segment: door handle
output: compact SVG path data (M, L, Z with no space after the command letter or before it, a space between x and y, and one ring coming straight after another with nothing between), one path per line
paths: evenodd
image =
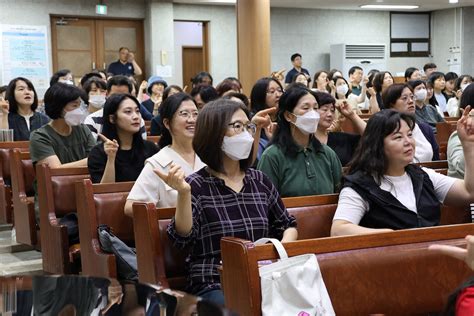
M104 61L103 65L103 69L106 70L106 63Z
M96 63L94 62L92 62L92 70L96 69Z

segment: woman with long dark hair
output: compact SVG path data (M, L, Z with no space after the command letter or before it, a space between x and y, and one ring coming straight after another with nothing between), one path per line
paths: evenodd
M463 117L458 121L457 128L464 150L466 166L465 180L456 179L437 173L433 170L420 167L412 163L416 147L413 131L415 124L415 116L402 112L387 110L375 114L368 122L360 144L345 176L331 230L331 235L345 235L375 233L390 230L435 226L440 224L440 204L467 206L474 198L474 125L473 118L469 116L470 106L464 112Z
M163 182L156 174L153 170L159 170L163 172L167 172L172 164L179 165L184 171L186 175L189 175L205 166L205 165L196 154L193 148L192 143L195 131L195 125L198 114L198 110L194 101L190 95L185 93L177 93L167 98L160 107L159 112L160 122L162 133L159 143L160 151L146 161L145 165L129 195L125 207L125 212L128 216L132 216L132 210L133 202L137 201L154 203L159 207L176 207L177 191L172 189Z
M158 152L158 147L152 142L143 140L140 129L141 121L141 117L139 108L140 104L136 98L127 94L114 94L108 98L104 106L103 117L103 126L102 133L98 135L102 142L94 147L89 155L88 166L92 181L96 183L107 183L131 181L135 181L143 168L146 159Z

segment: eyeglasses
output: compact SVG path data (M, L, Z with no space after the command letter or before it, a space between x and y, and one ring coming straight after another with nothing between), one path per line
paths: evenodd
M273 90L267 90L266 93L270 95L272 95L278 92L278 93L282 94L283 93L282 89L277 89Z
M183 111L178 112L178 116L184 119L189 119L191 118L196 119L198 115L198 111L194 111L192 112L181 110Z
M249 122L245 124L240 121L236 121L227 125L232 126L236 134L239 134L243 132L245 128L251 135L254 135L256 131L256 126L254 123L250 122Z
M411 95L407 95L400 97L401 100L406 103L406 101L407 103L409 99L414 100L414 96L412 93Z

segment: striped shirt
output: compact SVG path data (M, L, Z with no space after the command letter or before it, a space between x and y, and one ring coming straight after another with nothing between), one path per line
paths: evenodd
M181 249L190 246L190 253L186 260L186 264L188 275L188 291L194 294L205 289L221 289L220 276L217 268L221 263L221 254L220 241L223 236L230 236L254 241L260 238L269 237L281 239L285 230L290 227L296 227L296 221L294 217L289 215L274 185L262 172L252 169L248 169L243 180L243 187L240 192L236 192L226 186L223 180L210 175L207 170L204 168L186 178L191 187L193 224L190 233L186 236L180 236L176 231L173 218L168 227L168 234L175 246Z

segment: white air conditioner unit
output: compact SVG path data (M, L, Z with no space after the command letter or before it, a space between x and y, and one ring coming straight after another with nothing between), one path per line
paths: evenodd
M342 71L344 77L348 78L348 72L351 67L358 66L364 70L364 74L366 74L372 69L376 69L380 71L387 70L386 57L386 46L383 44L359 44L355 45L343 44L335 44L330 46L330 69L338 69Z

